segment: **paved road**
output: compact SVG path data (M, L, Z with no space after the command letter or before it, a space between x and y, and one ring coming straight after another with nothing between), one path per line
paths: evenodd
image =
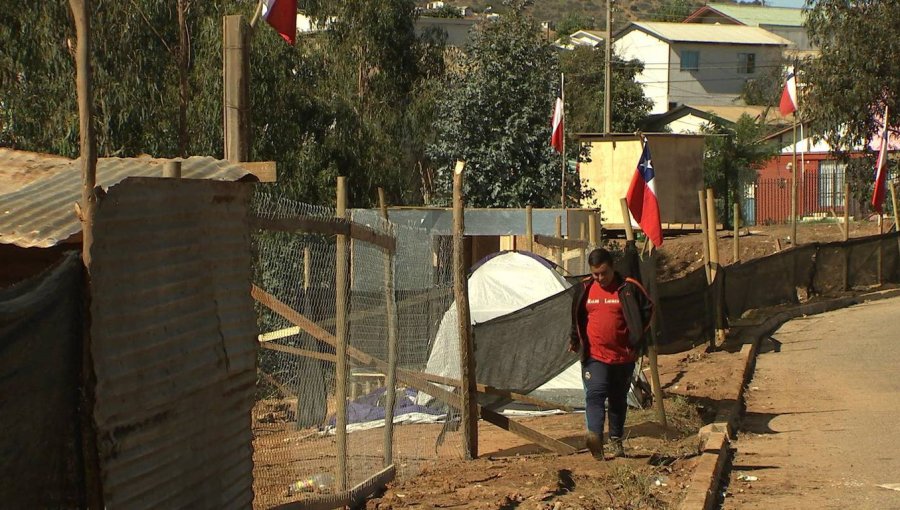
M878 484L900 484L900 297L869 303L820 315L792 320L771 336L776 340L763 342L754 377L747 390L747 413L739 439L725 508L746 509L811 509L830 508L853 509L900 509L900 492L881 488ZM740 473L758 477L757 481L738 480ZM780 341L780 353L773 350Z

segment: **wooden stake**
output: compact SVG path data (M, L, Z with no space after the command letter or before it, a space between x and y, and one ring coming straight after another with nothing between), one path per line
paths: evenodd
M797 112L793 112L793 127L792 176L791 203L791 240L792 246L798 246L797 237L797 218L799 213L798 206L798 180L797 157L796 149L797 145Z
M711 284L710 256L709 239L709 225L707 215L707 210L705 190L698 190L701 224L701 228L703 240L703 255L704 267L707 279L707 283Z
M557 239L562 239L562 216L557 216L555 220L555 235ZM558 250L554 248L553 250L556 258L556 262L559 267L564 269L563 264L563 254L564 248L559 248Z
M80 159L82 180L81 211L83 277L84 281L82 307L83 314L82 329L80 382L82 389L79 396L79 408L80 437L84 478L85 503L88 508L101 508L105 507L96 428L94 417L96 378L92 354L91 317L92 283L91 277L92 265L93 226L99 198L95 192L97 155L93 113L92 71L90 62L91 46L90 0L68 0L75 24L77 41L76 54L76 81L80 142Z
M163 167L162 178L181 178L182 170L181 165L183 164L179 161L167 161Z
M880 286L884 283L883 278L883 265L884 255L883 244L879 238L877 253L877 281ZM879 236L883 236L884 232L884 215L881 213L879 213L878 218Z
M336 329L336 367L335 371L336 385L336 426L337 470L336 477L338 490L342 491L347 489L347 425L348 419L347 412L348 378L349 374L347 353L348 347L348 287L349 237L345 235L336 235L336 268L335 277L336 307L335 311ZM337 180L336 217L345 219L347 215L347 194L345 177L339 176Z
M533 212L532 205L527 205L526 210L526 247L527 251L533 253L534 249L534 243L533 220Z
M586 273L590 270L587 269L587 245L586 245L580 249L580 265L579 272ZM579 239L583 241L586 239L586 225L583 223L579 223Z
M597 216L596 212L591 211L588 216L589 228L589 241L591 249L595 249L599 246L598 239Z
M385 384L386 390L384 444L384 455L383 466L387 467L393 463L392 455L394 410L396 402L396 375L398 360L398 318L395 301L393 262L391 254L385 251L384 256L384 279L386 310L386 319L388 331L388 371ZM379 187L378 192L379 205L383 219L388 223L389 219L384 190Z
M740 263L740 241L739 237L740 223L740 206L736 202L733 206L733 229L734 233L733 254L733 263L735 264Z
M477 405L477 398L475 374L474 344L472 336L464 248L464 235L465 231L464 212L463 172L466 163L458 160L453 177L453 240L455 301L457 306L462 389L462 402L461 417L463 425L464 453L466 460L478 458L478 434L477 423L479 416Z
M713 287L713 296L715 315L715 333L712 348L723 343L725 335L723 327L723 301L719 291L720 287L715 285L716 278L720 267L720 261L718 247L717 224L717 216L716 212L714 191L710 187L707 191L707 215L710 253L710 280Z
M224 145L224 153L227 160L235 162L247 161L249 153L249 114L250 110L249 97L249 38L250 28L242 15L224 16L223 75Z
M890 188L891 194L892 206L894 214L895 236L897 237L898 247L898 266L900 266L900 212L898 212L898 199L896 189L896 183L892 180L888 180L888 184Z
M648 346L648 356L650 365L653 396L658 422L663 428L667 427L667 419L664 404L664 398L660 381L658 365L658 349L657 340L659 336L659 309L657 308L652 316L651 325L651 335L650 342ZM650 256L650 273L646 281L649 287L648 291L655 307L659 306L659 298L657 276L657 258L658 250L654 250Z
M626 240L634 240L634 234L633 227L631 221L630 211L628 207L627 200L626 198L621 198L620 202L622 210L623 222L624 227L626 236Z

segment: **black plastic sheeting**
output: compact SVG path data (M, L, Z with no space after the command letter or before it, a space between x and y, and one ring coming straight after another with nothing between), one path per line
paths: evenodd
M83 482L78 413L82 340L82 268L79 253L68 253L59 265L40 275L0 291L0 434L0 500L5 508L83 508Z

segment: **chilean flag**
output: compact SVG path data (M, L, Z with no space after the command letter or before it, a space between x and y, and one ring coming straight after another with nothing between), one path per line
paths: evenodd
M555 107L552 119L552 127L551 146L555 148L558 153L563 153L563 147L564 126L563 111L563 101L559 96L556 100Z
M888 123L888 108L886 105L883 120L883 127L881 143L876 167L875 178L875 185L872 198L872 208L881 215L883 212L883 203L885 199L886 191L887 161L887 150L889 142Z
M643 150L627 194L626 199L630 212L645 234L655 247L663 245L663 238L659 208L656 191L654 170L652 164L649 144L644 141ZM623 221L629 221L628 217Z
M786 83L780 100L779 108L781 115L787 115L798 110L797 91L795 73L793 68L788 75Z
M297 31L297 11L296 0L264 0L263 5L262 16L289 44L294 45Z

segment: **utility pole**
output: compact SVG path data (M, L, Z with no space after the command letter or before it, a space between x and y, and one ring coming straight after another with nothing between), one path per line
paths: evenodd
M607 0L606 5L606 35L605 58L604 120L603 134L609 134L611 131L611 67L612 41L612 6L613 0Z

